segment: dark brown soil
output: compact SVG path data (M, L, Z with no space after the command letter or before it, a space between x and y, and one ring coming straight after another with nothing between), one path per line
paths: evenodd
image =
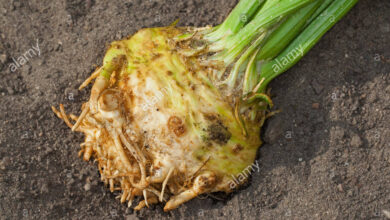
M101 63L107 43L133 33L142 27L165 26L180 17L180 25L202 26L220 23L236 3L236 0L163 0L98 1L68 0L57 1L45 0L0 0L0 219L96 219L175 218L234 219L385 219L386 210L390 211L390 7L390 1L376 0L361 0L353 10L327 34L323 38L302 61L271 84L274 104L283 111L267 121L262 135L266 142L259 153L260 172L254 172L250 182L247 186L227 197L219 194L195 199L169 213L163 213L161 204L136 212L122 204L100 182L95 164L81 160L77 155L82 136L72 132L50 111L50 106L64 103L68 112L78 113L82 102L88 98L89 88L80 92L76 87ZM11 71L11 64L39 42L40 54L31 55L24 65Z

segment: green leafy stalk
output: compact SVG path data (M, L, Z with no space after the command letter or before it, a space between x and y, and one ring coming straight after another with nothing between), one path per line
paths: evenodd
M326 4L323 0L319 0L311 3L295 12L295 13L287 17L277 28L269 37L265 43L259 49L259 51L256 56L256 60L268 60L272 59L280 53L302 30L307 23L307 19L315 13L318 9L322 7ZM254 88L257 83L259 79L258 68L255 68L259 65L255 62L252 62L250 68L249 66L246 72L243 84L243 96L249 92ZM256 82L246 79L249 77Z
M311 18L307 20L307 22L306 26L312 22L315 18L333 2L336 0L324 0L322 4L320 6L314 13L311 17Z
M271 35L265 45L262 47L260 52L257 57L258 60L264 60L271 59L278 55L297 35L297 34L301 32L308 19L322 3L322 0L316 1L309 4L296 12L287 18L285 20Z
M262 65L261 70L261 78L264 78L264 81L257 91L264 92L269 82L276 77L291 67L301 59L320 39L326 32L350 10L359 0L337 0L332 3L303 30L289 45L289 46L274 59ZM297 50L301 54L296 55ZM287 59L288 62L283 62Z
M229 35L237 33L251 18L257 11L257 10L262 4L265 0L241 0L221 25L217 26L211 33L205 35L203 38L211 42L214 42L220 39Z
M295 1L285 0L276 5L265 10L261 15L257 15L246 25L236 34L220 40L210 46L210 51L217 51L221 50L226 49L227 51L224 56L224 61L228 64L232 62L242 51L245 47L249 45L252 40L256 38L259 33L268 28L279 21L284 17L290 14L301 7L314 0L297 0Z

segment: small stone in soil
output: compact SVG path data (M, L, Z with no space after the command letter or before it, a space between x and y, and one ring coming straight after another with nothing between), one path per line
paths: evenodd
M1 54L0 57L0 61L1 63L5 63L7 60L7 55L5 54Z
M27 75L29 75L31 71L31 66L27 65L23 65L25 66L22 66L21 70L22 74Z
M384 210L382 211L383 213L386 217L386 218L390 219L390 211Z
M363 144L361 139L358 135L354 135L351 139L350 145L353 147L361 147L362 145Z
M0 169L4 170L8 167L11 162L10 158L8 157L4 157L0 162Z
M89 191L91 188L91 184L90 183L86 183L84 186L84 190L87 191Z
M48 193L49 191L48 185L49 184L46 183L42 184L40 191L42 193Z
M335 139L339 139L343 138L345 134L345 130L343 128L339 127L333 127L332 130L333 130L332 132L334 136Z
M317 95L321 93L323 90L324 86L320 84L315 80L314 79L311 83L311 85L314 91Z
M343 192L343 189L342 184L338 184L337 187L337 189L340 191L338 192Z
M12 87L8 87L10 86L6 87L6 89L9 95L13 95L15 92Z
M282 134L283 131L282 126L283 124L281 120L279 118L269 122L270 126L266 129L264 136L264 141L271 144L276 143L279 138Z

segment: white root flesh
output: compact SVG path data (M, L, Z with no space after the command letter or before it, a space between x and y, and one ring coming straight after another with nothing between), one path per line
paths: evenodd
M172 169L171 167L163 183L161 193L159 197L159 201L162 202L163 200L164 192L169 179L174 170L173 166Z
M142 154L138 153L136 148L128 142L126 138L120 130L119 134L119 138L120 137L122 141L130 152L134 158L135 158L139 165L141 173L141 179L139 184L136 185L138 185L142 188L144 188L146 185L146 174L144 162L142 162L146 159L141 160L143 159L140 158L144 158ZM132 184L134 184L133 182Z
M120 155L121 160L126 164L126 167L131 167L131 164L129 160L126 155L121 143L117 134L116 133L115 131L113 137L115 145L117 150Z
M134 195L134 189L131 189L131 190L127 199L129 202L128 203L128 207L131 207L132 205L132 204L134 197L135 193Z
M60 111L59 111L53 106L51 106L52 110L57 116L58 117L61 119L63 119L67 126L71 128L72 126L73 128L73 124L71 123L70 122L65 112L64 108L62 104L60 104Z
M153 198L149 198L147 201L145 200L140 201L139 204L133 209L137 211L140 210L146 206L148 207L147 203L148 204L154 204L158 202L158 199L155 197L151 197Z
M75 126L72 126L71 130L74 131L75 131L80 124L83 119L85 118L89 111L89 106L87 105L85 105L85 107L82 112L81 114L74 125Z
M114 180L112 177L110 180L109 178L109 183L110 191L113 192L114 192Z
M102 76L98 76L96 79L94 84L91 90L91 94L89 102L90 108L91 113L94 114L97 112L98 106L98 100L100 96L100 95L109 85L109 80Z
M80 85L79 90L81 90L87 86L92 80L98 77L102 69L102 67L100 67L94 71L84 82Z
M122 202L120 203L124 203L126 200L128 196L128 190L123 190L123 191L120 201Z
M208 190L212 187L213 187L216 182L216 177L214 173L210 172L204 172L195 178L193 186L189 189L171 198L170 199L166 204L164 208L164 211L168 211L174 209L179 206L179 205L192 199L199 195L209 191Z
M144 188L143 192L144 200L147 207L149 207L149 204L148 203L146 190Z

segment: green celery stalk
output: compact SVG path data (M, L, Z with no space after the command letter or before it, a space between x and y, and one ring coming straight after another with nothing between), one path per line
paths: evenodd
M264 81L260 87L259 86L258 92L264 92L269 82L276 77L287 70L299 61L320 39L327 31L349 11L359 0L338 0L333 2L302 31L289 45L289 46L274 59L262 65L261 70L261 74L260 78L264 78ZM294 57L285 65L281 64L281 59L290 57ZM288 56L297 51L297 50L302 52L297 56Z

